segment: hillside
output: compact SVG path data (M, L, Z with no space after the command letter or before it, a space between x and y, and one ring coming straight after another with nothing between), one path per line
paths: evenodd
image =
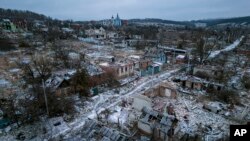
M237 17L233 18L217 19L200 20L190 21L175 21L159 19L150 18L144 19L132 19L128 21L131 23L150 23L167 24L181 25L190 26L194 26L195 23L206 23L208 27L209 26L212 26L220 24L234 23L237 24L250 24L250 16L245 16L247 17Z
M167 20L159 19L151 18L147 18L145 19L130 19L129 22L132 23L157 23L168 24L183 25L191 25L191 24L190 22L182 21L175 21Z
M186 21L178 21L159 19L154 18L138 19L128 19L129 23L148 23L167 24L179 25L190 26L194 26L195 23L205 23L209 26L213 26L215 25L228 23L243 24L250 24L250 16L246 16L244 17L227 18L215 19L200 20ZM47 21L54 20L50 17L48 17L42 14L40 14L33 12L25 10L18 10L6 9L0 8L0 19L8 18L9 19L17 19L23 20L23 19L32 21L33 20L38 20Z
M250 16L246 16L244 17L240 17L230 18L220 19L216 19L202 20L192 21L192 23L198 22L205 23L209 26L217 25L218 24L233 23L240 24L244 23L246 24L250 24Z
M22 19L31 20L51 20L51 18L44 15L29 11L19 10L6 9L0 8L0 18L2 19L6 18L11 19L19 19L24 20Z

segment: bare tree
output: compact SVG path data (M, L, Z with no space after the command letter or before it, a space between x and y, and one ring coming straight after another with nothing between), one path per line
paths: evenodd
M60 65L62 61L62 64L63 62L64 67L69 67L70 63L69 65L68 58L69 60L68 55L69 51L66 49L65 49L66 47L64 45L57 42L55 44L54 42L52 49L55 53L55 57L56 63L57 61Z
M206 32L206 31L201 30L197 32L194 39L195 45L196 45L194 50L193 53L197 59L198 59L200 64L203 64L205 60L207 60L213 49L216 47L217 43L217 39L211 40L213 41L208 41L208 36Z
M182 32L179 36L180 40L181 39L179 43L178 44L179 49L180 48L184 48L182 47L186 45L187 34L185 31L183 34Z
M40 87L42 83L42 80L47 80L51 75L51 74L53 67L53 62L49 59L44 56L42 56L36 55L38 56L33 56L32 55L31 60L29 63L17 62L17 65L22 69L23 73L23 77L24 81L25 81L24 86L28 86L31 85L33 89L33 93L37 96L39 90L41 90L37 88Z
M33 56L32 61L33 66L35 70L38 74L38 78L46 80L51 74L52 70L53 64L51 60L52 59L47 58L44 56L36 56L38 57Z
M32 90L30 97L25 98L27 99L20 100L19 105L23 108L22 115L20 118L21 121L24 121L31 122L39 119L39 116L46 113L46 108L44 96L44 92L42 86L42 80L46 80L51 76L53 68L53 61L50 59L44 56L36 55L37 56L32 56L31 59L30 63L24 63L20 62L16 63L22 68L24 75L25 85L31 85L33 89ZM56 116L64 114L62 113L70 114L74 113L74 100L64 96L62 97L55 95L54 91L53 90L52 92L50 88L45 88L46 93L47 95L49 111L50 111L50 115L48 116Z

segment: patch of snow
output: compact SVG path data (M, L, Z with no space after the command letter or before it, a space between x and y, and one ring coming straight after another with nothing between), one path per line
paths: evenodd
M235 49L240 43L244 37L243 35L241 38L237 40L232 44L228 46L223 49L214 51L212 52L211 53L208 58L214 58L215 57L222 52L229 51Z
M9 72L14 73L16 73L20 71L20 69L16 68L12 68L14 69L10 69Z
M70 52L68 55L70 59L75 60L79 60L80 59L80 55L79 54L74 52Z
M109 66L109 63L105 62L103 63L98 64L101 66L107 66L105 67Z
M119 120L119 124L123 124L127 121L128 113L125 109L121 109L123 108L117 106L116 108L115 106L115 111L117 111L110 115L109 116L108 118L109 122L114 123L118 123Z
M135 59L139 59L142 58L138 55L131 55L127 57Z
M178 59L184 59L185 57L185 55L179 55L175 58Z
M58 118L53 118L49 119L46 123L46 127L48 131L49 131L52 136L53 137L51 138L56 137L61 134L66 132L70 131L70 129L66 122L65 123L62 117L56 117Z
M10 84L10 82L4 79L0 79L0 87L4 87Z

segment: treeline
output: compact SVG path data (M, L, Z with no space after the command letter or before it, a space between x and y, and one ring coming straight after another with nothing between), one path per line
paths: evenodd
M148 26L143 27L139 26L129 26L123 29L125 33L127 33L133 35L143 35L145 39L154 40L158 39L157 38L158 31L158 27L154 26L150 26L146 27Z
M151 18L148 18L144 19L132 19L128 21L131 23L137 22L142 23L150 22L157 23L171 24L182 25L189 26L192 24L190 22L180 21L175 21L167 20L159 19Z
M51 20L53 19L42 14L40 14L33 12L25 10L18 10L6 9L0 8L0 18L5 19L3 18L12 19L20 19L35 20L43 20L43 21L47 20Z
M207 23L208 26L211 26L219 24L228 23L237 23L241 24L242 23L246 23L250 24L250 16L247 16L243 17L229 18L223 19L219 19L203 20L194 21L197 22Z

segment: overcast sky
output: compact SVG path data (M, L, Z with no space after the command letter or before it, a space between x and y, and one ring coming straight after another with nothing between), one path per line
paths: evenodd
M53 18L63 19L84 20L93 20L108 19L113 15L115 16L118 12L122 19L141 18L159 18L171 20L192 20L214 18L234 17L241 16L250 16L250 0L0 0L0 8L6 8L24 10L28 10L44 14Z

